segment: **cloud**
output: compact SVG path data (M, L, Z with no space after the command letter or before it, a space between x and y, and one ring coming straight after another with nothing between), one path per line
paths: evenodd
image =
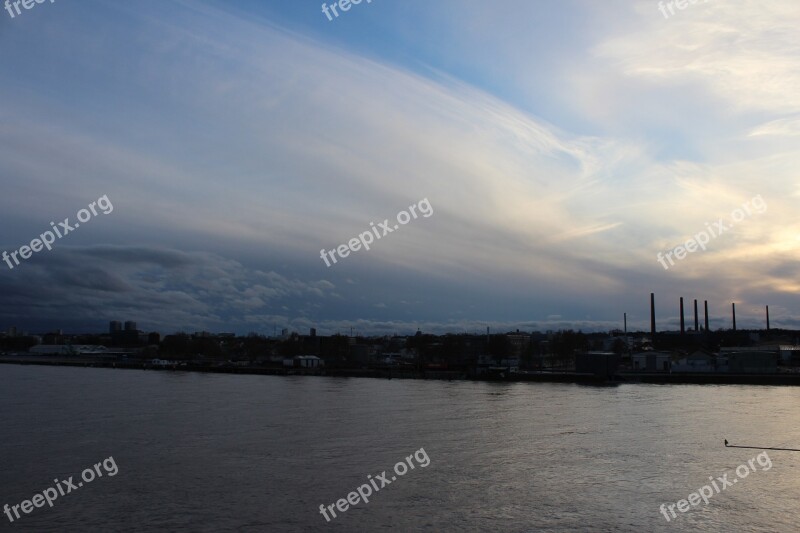
M0 308L0 321L7 323L25 322L58 324L66 328L94 327L103 326L110 320L135 320L142 329L159 331L240 328L252 323L250 316L281 308L287 302L296 314L306 312L308 302L328 298L335 286L327 280L305 281L289 278L275 272L249 269L234 261L206 252L180 252L141 246L131 247L97 245L88 247L63 246L49 254L36 256L0 276L0 291L6 295Z
M800 135L800 117L792 117L788 118L774 120L761 125L753 129L749 134L749 136L790 136L792 137Z
M697 83L713 97L721 100L738 112L763 111L796 113L800 108L800 48L794 30L800 20L800 14L791 0L764 3L753 0L732 3L717 1L698 4L664 21L663 17L651 17L649 6L641 5L642 28L607 40L595 47L596 55L610 61L616 69L628 77L668 84L678 89L684 84Z
M274 321L394 324L448 324L454 315L478 322L481 316L504 312L512 325L524 317L582 317L602 327L653 289L701 290L726 298L745 295L754 300L796 293L799 287L781 264L798 260L795 216L798 92L797 11L793 3L709 2L665 20L654 5L617 3L578 9L570 1L543 7L524 2L456 9L453 1L430 6L431 24L442 25L442 35L424 36L416 25L403 26L403 8L377 8L370 13L392 28L399 47L418 39L436 65L411 66L395 57L305 31L302 24L288 29L197 3L149 3L141 9L102 3L80 4L26 33L8 33L9 50L23 50L36 75L12 54L0 66L0 73L18 82L0 87L3 120L0 124L0 172L7 180L0 201L0 238L11 250L104 193L114 200L114 214L72 236L59 249L0 278L19 308L4 310L4 321L68 317L80 324L140 313L155 327L230 329ZM770 211L747 221L665 274L655 254L686 239L756 194L763 194ZM427 196L436 214L414 222L327 270L318 255ZM434 50L429 40L460 34L453 46ZM87 32L87 14L105 23ZM530 32L528 15L533 16L542 33Z

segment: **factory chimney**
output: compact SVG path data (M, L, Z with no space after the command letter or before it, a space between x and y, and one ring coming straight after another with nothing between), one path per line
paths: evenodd
M651 328L651 335L653 344L655 344L656 325L655 316L654 297L654 293L651 293L650 298L650 304L651 310L650 309Z

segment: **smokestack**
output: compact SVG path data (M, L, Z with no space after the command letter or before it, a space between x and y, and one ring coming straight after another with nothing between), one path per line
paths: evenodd
M708 309L708 305L707 300L704 301L705 317L705 328L706 334L709 330L709 324Z
M627 313L624 313L624 332L626 336L627 334Z
M695 332L699 332L698 308L698 303L697 299L694 299L694 328Z
M653 344L655 344L656 324L655 320L654 293L651 293L650 297L651 317L651 335Z
M766 309L766 328L768 332L770 329L769 311L769 307L767 304Z
M685 334L684 310L684 302L683 297L680 297L680 331L681 335Z
M736 331L736 320L735 307L735 303L732 303L732 319L733 331Z

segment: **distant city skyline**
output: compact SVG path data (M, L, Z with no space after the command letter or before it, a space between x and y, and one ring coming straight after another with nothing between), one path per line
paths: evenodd
M648 294L657 293L660 323L675 327L678 297L709 300L713 329L728 326L730 302L736 302L739 328L762 327L764 305L770 305L772 327L800 328L796 162L800 148L800 59L795 42L800 13L794 1L701 2L666 19L653 2L589 1L469 3L454 0L363 3L330 21L317 2L144 1L135 3L56 2L3 19L0 97L0 253L17 251L103 195L113 199L113 216L100 216L48 250L0 270L0 329L89 331L105 329L109 320L134 320L145 331L223 331L270 334L274 327L327 334L353 327L368 334L458 331L575 329L601 331L621 327L624 312L630 328L649 330ZM421 199L428 198L437 213L328 268L319 256ZM769 206L684 255L682 245L757 195ZM674 249L678 251L667 269L655 258Z
M0 334L19 335L25 333L34 335L39 334L119 334L138 331L144 334L151 332L162 334L181 333L192 334L205 333L215 335L243 335L256 334L272 337L294 333L311 336L340 334L344 335L371 336L399 335L406 336L420 332L437 335L450 334L467 334L482 335L486 333L497 334L516 333L537 333L573 329L567 325L556 326L554 322L539 324L528 322L517 324L488 323L474 324L472 329L454 329L447 325L435 325L429 330L416 329L412 330L378 330L362 331L352 325L329 330L311 324L304 332L290 327L280 327L273 323L271 331L266 331L263 327L260 331L252 330L245 332L200 329L196 330L175 330L139 329L136 320L110 320L103 331L90 330L66 331L61 327L46 327L37 331L27 331L14 325L0 330ZM769 313L769 306L763 306L761 319L740 315L735 310L735 303L731 303L727 317L721 316L706 315L707 301L691 300L687 298L685 308L681 308L684 298L678 298L678 315L672 316L669 312L663 316L659 313L664 310L655 305L655 328L658 333L669 332L680 332L682 328L687 333L710 331L739 330L777 330L798 331L793 328L776 325ZM631 334L651 333L652 323L642 325L641 321L631 322L627 319L629 315L625 313L620 324L609 323L607 328L583 329L587 333L602 333L612 331L626 331ZM683 310L683 322L680 318Z

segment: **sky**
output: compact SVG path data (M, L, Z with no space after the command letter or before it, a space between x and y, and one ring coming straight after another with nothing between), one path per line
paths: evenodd
M624 312L630 329L649 330L649 293L655 293L659 330L678 327L678 298L708 300L712 329L730 327L730 303L736 301L737 327L764 327L764 306L769 304L772 327L800 326L798 259L800 180L800 5L794 0L701 0L682 9L653 1L531 0L366 0L328 20L318 0L136 1L57 0L0 12L0 251L10 254L0 265L0 330L104 332L110 320L133 320L144 331L215 331L270 334L281 330L383 334L575 329L599 332L621 327ZM85 222L40 251L20 251L65 219L72 228L80 216ZM356 246L331 261L320 256L388 221L368 249ZM680 254L675 248L705 232L706 242ZM406 224L397 224L397 214L417 210Z

